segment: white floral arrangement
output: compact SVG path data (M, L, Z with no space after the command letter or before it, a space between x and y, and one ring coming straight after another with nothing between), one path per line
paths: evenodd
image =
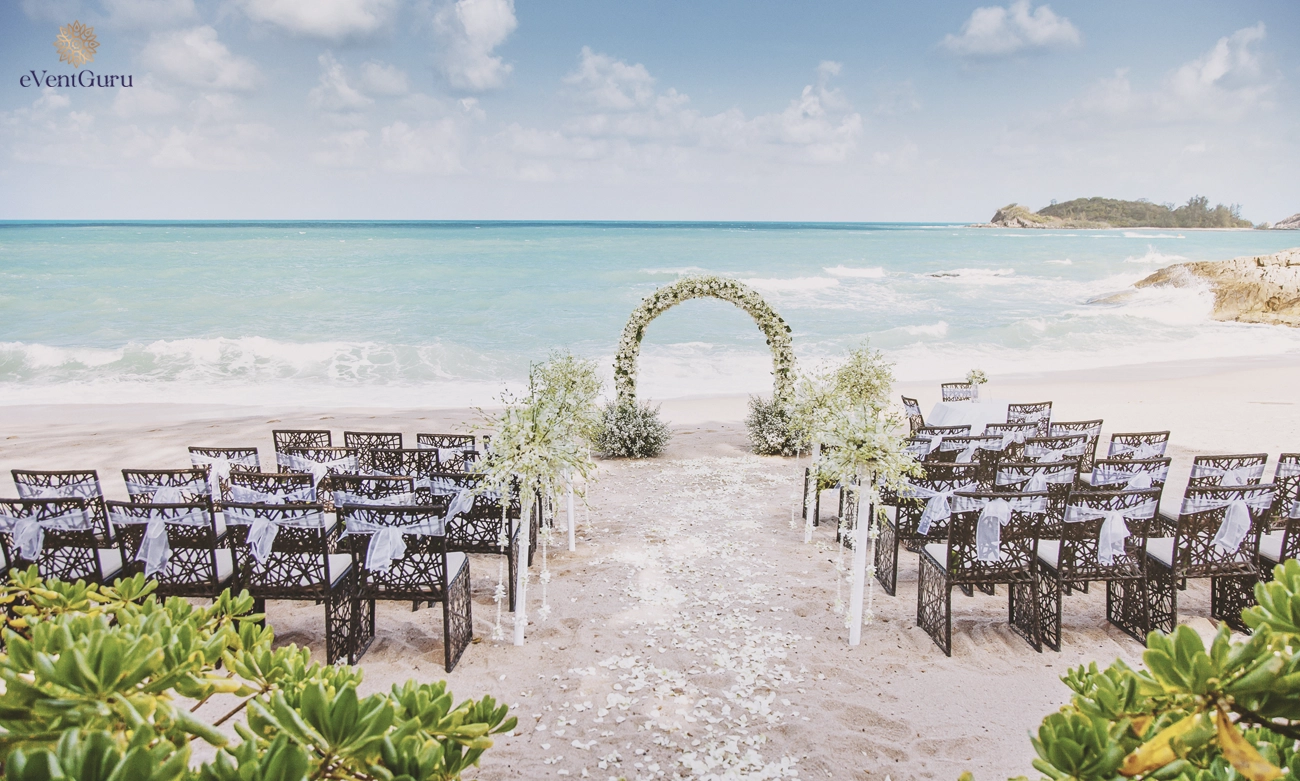
M974 386L977 386L988 383L988 379L985 373L979 369L971 369L966 376L966 382Z
M645 330L653 319L677 304L694 298L711 297L730 302L750 315L765 336L773 355L774 399L786 405L794 401L795 363L790 328L756 291L735 279L713 276L691 276L659 289L644 299L639 307L633 312L624 328L614 363L614 377L619 404L636 404L637 359Z

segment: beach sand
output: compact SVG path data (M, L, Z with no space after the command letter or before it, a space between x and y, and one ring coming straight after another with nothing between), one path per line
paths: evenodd
M964 769L990 780L1032 772L1028 732L1069 697L1058 676L1079 663L1140 662L1142 646L1106 623L1104 587L1066 598L1062 652L1035 653L1006 623L1006 594L953 597L953 657L947 658L915 624L917 556L901 554L898 596L874 595L875 622L864 629L862 645L850 649L837 601L833 528L823 524L807 546L792 520L803 462L750 455L744 436L744 397L665 400L662 409L677 433L665 457L648 461L603 461L578 516L577 552L565 551L561 534L531 570L529 636L524 647L493 641L498 558L471 557L476 641L450 676L442 671L441 610L380 603L377 640L362 661L367 692L408 679L447 679L457 697L492 695L509 704L521 723L514 734L500 738L475 776L482 779L691 777L711 773L759 778L956 778ZM1055 420L1105 418L1102 446L1113 431L1170 429L1174 466L1167 493L1180 494L1194 454L1300 451L1294 389L1300 386L1300 355L1228 362L1161 364L1082 372L994 377L984 396L1019 401L1053 400ZM257 445L270 461L272 428L316 428L403 431L413 442L414 432L463 431L479 419L472 410L299 410L179 405L0 406L0 494L14 495L7 471L13 468L97 468L108 497L125 496L118 469L186 465L188 445ZM318 658L323 654L323 608L272 601L267 610L280 642L309 644ZM1209 590L1195 581L1180 601L1183 619L1208 632ZM895 392L917 397L926 412L938 397L938 382L900 383ZM542 569L550 569L546 620L540 620Z

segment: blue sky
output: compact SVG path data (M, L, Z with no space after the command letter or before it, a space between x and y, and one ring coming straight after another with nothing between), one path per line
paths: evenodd
M1181 203L1194 193L1241 206L1248 219L1274 221L1300 210L1300 100L1300 7L1294 2L928 2L606 2L571 0L12 0L0 10L0 218L211 219L541 219L982 220L1011 200L1039 208L1053 199L1098 195ZM83 71L132 75L131 88L23 87L24 73L74 74L52 46L60 27L76 20L93 26L100 46Z

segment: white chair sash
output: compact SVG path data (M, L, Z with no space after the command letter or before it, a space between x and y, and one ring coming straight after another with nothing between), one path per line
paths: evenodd
M68 484L63 486L38 486L22 483L16 485L20 498L29 499L46 499L79 498L92 499L99 498L101 494L94 480L85 480L80 482Z
M1246 499L1225 500L1203 495L1185 496L1179 512L1184 515L1226 508L1223 518L1211 543L1225 554L1235 554L1249 532L1251 524L1250 509L1262 512L1271 507L1272 497L1269 491L1252 491Z
M1283 478L1300 476L1300 462L1278 462L1275 474L1277 478Z
M146 518L110 509L108 515L113 525L146 525L145 532L134 560L145 562L145 576L150 577L167 570L172 555L167 528L168 523L197 527L209 526L211 521L207 511L192 509L182 514L164 516L162 511L151 511ZM155 493L153 503L158 504L168 504L181 503L180 491L172 487L164 487ZM175 496L166 495L165 492L175 492Z
M1009 499L981 497L955 496L953 502L955 512L967 512L980 508L980 514L976 527L976 552L977 560L983 563L993 563L1001 560L1006 556L1001 549L1000 528L1010 522L1012 511L1044 514L1047 509L1047 497L1030 497Z
M951 501L955 492L977 490L977 483L972 483L941 491L937 491L929 487L914 485L908 481L898 492L900 496L905 496L926 499L927 503L919 520L917 530L920 535L927 535L934 522L948 519L951 515Z
M238 485L230 485L229 489L232 501L237 503L250 504L310 503L316 501L317 493L314 486L308 486L290 491L274 491L266 492Z
M45 530L84 531L92 529L92 518L86 509L74 508L57 515L38 520L30 516L16 517L0 512L0 529L9 532L12 536L18 556L29 561L35 561L43 550Z
M224 513L227 524L249 526L246 539L250 551L259 564L264 564L271 553L274 540L281 526L323 529L328 528L325 514L319 511L283 516L274 521L243 508L227 508ZM272 505L281 502L267 502Z
M1082 434L1090 438L1095 438L1100 436L1102 425L1095 425L1084 429L1064 428L1059 428L1054 423L1049 429L1051 436L1065 436L1078 434Z
M441 536L445 534L446 525L457 516L469 510L473 505L473 495L467 490L463 490L452 500L444 517L440 519L428 519L401 526L382 525L354 517L349 517L345 534L370 533L371 537L367 547L365 566L368 571L388 572L393 561L403 558L407 550L403 535L408 534L420 536Z
M368 506L404 506L417 504L414 492L406 492L379 497L372 497L341 490L333 491L334 503L336 507L346 504Z
M924 438L920 437L916 437L916 441L910 441L905 447L905 451L914 458L919 460L923 459L930 451L930 443Z
M1025 457L1037 459L1041 463L1052 463L1060 461L1067 456L1082 456L1086 451L1086 440L1058 450L1041 443L1034 443L1025 447Z
M1135 444L1111 441L1108 451L1108 457L1125 457L1140 460L1164 457L1167 441L1153 444L1144 442Z
M220 482L228 481L232 465L254 468L258 466L257 456L253 454L232 458L191 453L191 464L196 467L207 465L210 466L210 477L210 482L213 500L220 501Z
M153 503L160 504L186 503L184 495L187 492L193 495L203 495L208 493L208 483L201 479L192 479L178 486L161 486L128 480L124 481L130 496L148 496Z
M1010 469L1004 468L999 470L995 478L996 485L1008 485L1025 482L1021 490L1031 493L1046 491L1048 484L1059 484L1072 483L1075 476L1074 471L1070 469L1062 469L1055 471Z
M1265 469L1265 463L1254 464L1229 469L1225 469L1202 463L1195 463L1191 472L1191 478L1208 477L1218 477L1220 486L1244 486L1261 479Z
M1142 466L1126 467L1113 464L1102 464L1095 467L1091 475L1091 484L1095 487L1125 483L1128 489L1150 488L1156 480L1164 481L1167 477L1170 464L1162 463L1154 470L1142 468Z
M1129 535L1127 520L1147 520L1155 516L1159 503L1153 499L1133 507L1114 510L1100 510L1081 505L1067 505L1064 519L1066 523L1076 523L1099 519L1104 519L1099 533L1097 555L1097 563L1103 566L1109 566L1113 564L1115 556L1122 556L1125 552L1125 542Z
M333 470L341 472L354 473L358 470L358 458L354 455L349 455L336 459L324 461L317 461L294 454L282 454L277 454L277 460L285 466L297 471L311 474L313 478L313 483L317 484Z

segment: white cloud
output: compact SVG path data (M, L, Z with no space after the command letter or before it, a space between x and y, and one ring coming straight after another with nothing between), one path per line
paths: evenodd
M363 84L368 93L387 96L394 96L406 94L409 90L407 74L403 71L394 66L372 60L364 63L361 67L361 76Z
M109 15L109 22L114 25L124 27L157 28L172 26L189 22L197 17L197 11L193 0L103 0L103 4Z
M457 0L444 3L434 15L433 24L439 47L437 57L441 71L454 88L471 91L482 91L501 87L513 68L492 52L517 28L513 0Z
M254 123L245 123L219 128L193 128L185 130L174 126L161 138L149 162L156 167L207 170L263 170L270 166L270 161L256 150L274 138L274 130L268 126Z
M318 109L329 112L353 112L371 105L374 101L351 85L348 80L342 64L331 53L327 52L318 57L321 69L318 85L308 92L309 104Z
M595 53L585 45L581 51L581 61L577 70L565 77L565 83L572 86L580 98L599 107L616 110L627 110L648 104L655 97L654 80L643 64L630 65L608 55Z
M387 25L398 5L397 0L234 0L252 20L275 25L296 34L336 41L353 37L362 37L373 33Z
M133 81L133 86L129 88L119 88L113 104L114 112L120 117L128 119L144 116L159 116L173 113L180 108L180 101L168 92L159 89L152 77L147 76Z
M22 7L25 14L31 19L39 21L47 21L65 24L81 15L82 7L80 0L22 0Z
M1222 38L1203 56L1185 64L1174 73L1171 79L1171 86L1174 94L1188 101L1214 100L1230 92L1243 96L1259 95L1264 82L1264 73L1260 55L1255 50L1255 46L1265 38L1265 25L1261 22L1252 27L1244 28Z
M446 118L441 120L424 122L414 125L399 121L383 128L380 134L380 151L383 156L382 167L388 170L405 173L422 173L449 174L464 170L460 160L461 133L454 119Z
M1016 0L1007 7L993 6L977 8L963 25L960 35L948 34L940 45L957 56L978 57L994 57L1010 55L1026 50L1071 47L1081 45L1081 33L1067 18L1058 15L1045 4L1031 10L1029 0Z
M223 90L250 90L257 84L258 70L251 60L232 54L226 46L219 41L216 30L210 26L200 26L194 28L153 35L140 54L142 64L170 79L190 86Z

